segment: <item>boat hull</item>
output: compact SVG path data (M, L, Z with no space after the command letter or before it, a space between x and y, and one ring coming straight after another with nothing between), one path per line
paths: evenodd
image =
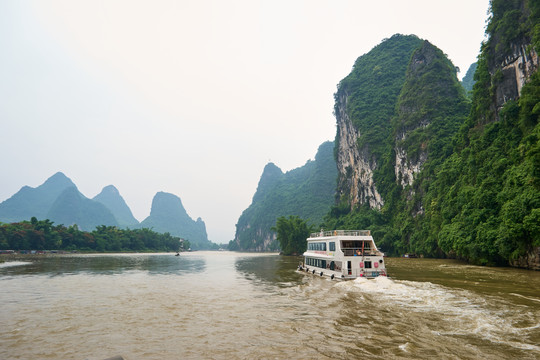
M342 272L334 271L327 269L299 265L297 270L298 272L307 273L313 275L313 276L326 277L337 280L353 280L360 277L369 279L373 279L380 276L387 276L386 272L385 270L367 271L362 272L357 275L353 275L343 274Z

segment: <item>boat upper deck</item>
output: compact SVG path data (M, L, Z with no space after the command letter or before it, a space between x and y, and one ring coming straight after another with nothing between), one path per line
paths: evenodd
M350 237L355 236L353 237L362 236L371 236L371 234L370 230L333 230L329 231L322 231L310 234L310 238L327 237L337 236L344 237Z
M378 250L371 234L370 230L333 230L329 231L322 231L315 233L311 233L309 238L307 239L308 247L306 254L313 253L317 254L319 256L326 254L329 256L335 256L327 254L327 243L329 248L328 251L331 252L338 250L342 252L344 256L356 256L362 254L365 256L383 256L384 254Z

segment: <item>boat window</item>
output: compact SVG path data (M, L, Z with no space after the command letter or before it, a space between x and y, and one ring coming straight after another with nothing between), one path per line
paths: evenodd
M321 251L326 251L326 243L324 242L313 242L308 244L308 250Z
M306 265L312 266L320 268L326 268L326 260L317 259L313 258L306 258L305 261Z
M363 267L368 268L372 268L372 262L370 261L365 261L364 264L365 266Z
M372 253L374 249L372 249L370 241L360 241L356 240L354 241L348 240L350 241L341 241L341 248L344 253L346 253L346 256L352 256L353 254L357 254L357 252L362 252L363 250L363 253L368 255Z
M335 251L335 242L329 242L329 251Z

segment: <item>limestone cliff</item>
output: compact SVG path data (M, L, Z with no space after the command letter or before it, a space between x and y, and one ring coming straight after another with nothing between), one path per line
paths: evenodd
M428 41L424 41L421 47L414 51L407 70L406 80L401 91L398 102L398 111L394 125L394 150L395 158L394 171L397 183L403 188L410 187L408 195L409 200L415 192L412 188L416 177L423 169L429 158L435 160L442 155L440 146L441 138L446 138L454 135L468 112L465 93L456 76L456 69L443 52ZM423 205L417 205L418 212L422 212Z
M348 204L351 210L365 204L374 209L381 209L385 203L373 176L379 168L386 151L386 144L391 132L392 120L396 113L396 104L405 79L405 76L411 53L422 44L422 40L412 34L408 36L396 34L357 59L351 73L339 83L335 98L335 115L337 124L336 145L336 160L338 171L337 193L339 202Z
M506 55L499 64L493 64L490 68L490 72L493 77L493 81L495 86L495 100L494 105L497 115L508 100L515 100L520 97L522 88L535 71L537 71L539 66L539 58L537 52L528 44L524 43L522 44L511 44L511 52Z
M368 148L358 149L358 140L361 136L359 130L355 128L347 111L347 104L348 94L344 92L337 97L337 110L336 115L338 133L337 138L339 140L337 144L337 159L336 161L339 175L338 182L339 196L346 196L351 207L353 208L358 205L368 203L371 208L379 209L385 204L375 185L373 178L373 172L377 166L377 162L375 158L371 157Z
M351 74L340 83L336 97L335 114L337 125L336 159L339 175L337 188L340 202L349 204L351 210L366 204L372 209L380 210L385 204L385 195L395 191L391 190L389 171L393 173L394 181L401 189L408 188L405 195L410 201L414 194L413 183L429 158L440 159L446 151L440 143L440 139L454 135L468 111L465 93L456 77L456 69L443 52L430 43L413 36L395 35L357 60ZM417 203L415 213L422 212L422 205ZM386 178L386 185L382 184L382 178ZM392 77L386 77L390 72Z
M537 1L523 0L509 0L505 1L491 1L492 18L486 29L489 39L483 44L482 53L480 60L485 62L488 68L489 76L481 86L489 87L491 98L491 116L488 120L498 120L500 111L509 100L517 100L521 95L521 90L531 77L538 70L539 64L538 50L534 43L540 32L538 22L540 7Z

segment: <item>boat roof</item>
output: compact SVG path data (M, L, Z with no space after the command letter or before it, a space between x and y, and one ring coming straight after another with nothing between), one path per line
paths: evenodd
M310 239L314 238L325 237L333 237L337 236L342 237L371 237L371 235L370 230L335 230L325 231L321 230L320 232L312 233L310 235Z

